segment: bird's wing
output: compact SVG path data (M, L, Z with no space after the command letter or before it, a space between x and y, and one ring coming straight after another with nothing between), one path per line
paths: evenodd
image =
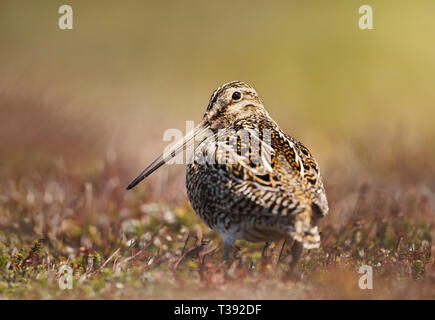
M277 128L267 126L268 131L256 126L249 127L245 123L242 128L248 131L249 139L240 138L240 130L228 131L217 132L209 141L200 144L208 153L206 164L225 186L219 190L222 201L212 201L214 211L231 212L235 218L240 215L246 215L255 220L254 226L244 231L249 233L248 239L265 232L255 228L273 228L277 235L283 232L302 242L306 248L314 248L319 246L320 238L316 225L317 220L327 212L327 204L317 164L305 146L288 136ZM257 236L258 241L262 240Z
M228 177L234 194L240 197L241 201L247 198L259 207L264 213L278 214L296 213L314 205L317 214L324 215L327 211L327 204L317 163L311 155L307 148L281 131L268 125L255 124L250 126L245 123L230 130L218 132L214 138L215 144L203 144L209 146L214 162L212 166ZM242 128L249 138L240 133Z
M319 167L316 161L308 149L300 142L293 139L287 135L285 135L284 144L290 146L292 150L289 163L293 161L300 164L293 168L300 173L299 174L300 178L302 178L303 183L306 187L306 193L312 201L313 207L317 214L323 216L328 213L329 209L325 191L320 173ZM284 146L284 150L288 147ZM292 156L294 152L295 156Z

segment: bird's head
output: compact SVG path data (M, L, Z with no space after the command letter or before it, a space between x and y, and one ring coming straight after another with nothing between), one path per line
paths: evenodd
M239 81L235 81L223 85L214 91L210 99L203 119L208 123L210 129L214 130L227 127L236 121L249 118L254 120L256 118L268 115L255 89L246 83Z
M203 137L208 132L226 128L237 121L247 119L254 121L263 117L269 117L255 89L246 83L239 81L235 81L225 84L214 91L210 99L203 118L200 123L181 140L151 163L141 174L130 183L127 189L131 189L148 176L182 151L198 137Z

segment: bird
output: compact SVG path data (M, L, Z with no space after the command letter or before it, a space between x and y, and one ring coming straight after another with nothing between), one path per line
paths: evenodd
M319 219L328 214L329 207L318 164L306 146L283 131L268 113L255 89L248 84L241 81L232 81L217 88L211 96L204 115L200 123L182 139L152 162L145 170L126 187L129 190L189 146L194 146L187 162L186 175L186 186L188 198L195 212L206 225L218 233L223 240L222 261L229 261L235 241L240 240L269 243L273 241L293 240L291 268L295 266L304 249L311 249L320 247L320 233L317 226Z

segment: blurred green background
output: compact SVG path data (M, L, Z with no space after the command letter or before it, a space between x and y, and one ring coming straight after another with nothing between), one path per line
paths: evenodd
M178 1L0 0L0 297L61 298L192 297L259 298L402 298L434 297L435 177L435 18L435 1L386 0L356 1ZM185 132L185 120L200 121L212 92L223 83L240 79L255 87L268 110L284 131L305 143L319 162L329 202L330 214L318 223L323 235L321 248L300 259L305 281L299 286L278 281L280 271L260 261L261 247L242 243L240 275L246 274L245 281L220 282L215 264L220 253L212 253L204 270L195 257L183 260L177 273L171 267L182 260L187 233L213 242L203 250L221 246L216 234L202 224L186 200L184 166L165 166L128 193L124 187L170 143L162 139L165 129L178 128ZM357 268L361 263L376 266L374 294L357 288ZM68 262L79 279L78 290L58 290L57 269ZM374 30L360 30L358 8L367 3L373 7ZM73 30L58 29L59 7L65 3L73 6ZM281 254L276 243L275 256Z
M1 142L3 161L19 152L21 158L35 149L59 153L61 148L72 144L69 151L79 158L101 146L136 160L131 172L153 158L168 143L161 140L164 130L175 127L184 130L184 120L200 120L212 91L223 83L234 80L246 81L256 88L270 113L286 131L312 147L321 160L333 157L341 143L368 140L375 144L391 143L383 140L385 135L408 139L410 145L417 142L432 143L434 138L435 94L434 86L435 66L435 1L370 1L374 14L374 30L360 30L358 26L358 9L365 1L285 1L281 2L243 1L3 1L0 5L0 74ZM74 14L74 30L58 29L58 7L63 4L71 4ZM57 135L59 148L51 150ZM63 135L72 135L70 143ZM78 147L73 144L83 141Z

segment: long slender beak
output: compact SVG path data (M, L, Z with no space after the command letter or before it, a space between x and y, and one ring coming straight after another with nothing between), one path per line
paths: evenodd
M184 137L168 150L157 158L147 167L143 170L141 174L134 179L125 189L130 190L155 171L163 165L168 161L184 150L198 136L200 136L209 128L209 124L205 117L194 129L187 133Z

